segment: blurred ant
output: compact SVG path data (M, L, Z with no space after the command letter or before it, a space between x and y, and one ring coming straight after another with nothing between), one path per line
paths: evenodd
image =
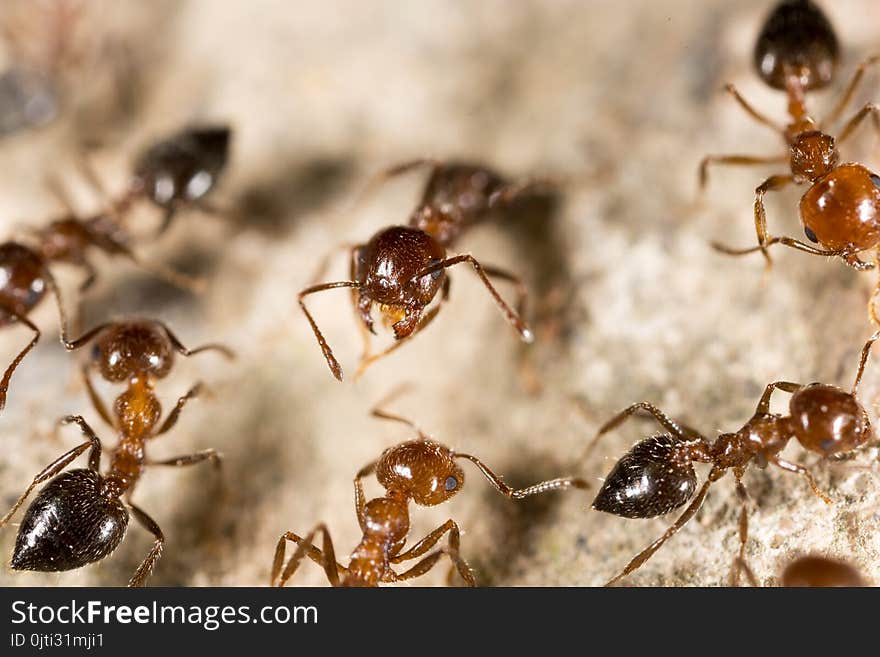
M859 572L848 563L819 555L806 555L798 558L790 562L785 568L780 579L780 586L785 587L863 587L868 586ZM735 567L743 569L750 584L754 587L760 586L757 579L748 564L738 559Z
M210 212L216 212L204 199L216 185L227 165L232 129L226 125L205 125L188 127L158 141L144 150L136 159L127 189L110 203L110 214L116 217L124 217L135 202L143 199L149 201L165 212L156 236L163 234L169 226L179 210L186 207L194 207ZM103 196L110 197L95 174L88 166L84 171L88 180Z
M375 408L372 416L405 424L418 432L419 439L404 442L385 450L378 460L362 468L354 478L356 512L363 535L360 543L351 555L348 567L338 564L328 528L322 522L304 537L288 531L279 539L274 558L271 577L272 585L283 586L293 576L303 558L307 556L323 568L331 586L372 586L411 579L427 573L444 555L448 556L467 586L476 586L473 572L459 553L460 529L451 518L407 550L402 552L410 530L409 502L424 506L434 506L447 501L464 486L464 473L455 461L462 458L473 463L496 490L511 499L518 500L550 491L572 488L585 489L590 486L584 479L569 477L553 479L520 489L511 488L476 456L458 452L432 440L411 421ZM362 479L374 472L386 495L366 502ZM403 573L396 573L391 566L422 557L448 533L447 545L432 552ZM296 543L297 548L282 571L287 540ZM318 532L322 533L322 549L315 547L312 542Z
M77 423L87 440L56 459L37 475L9 512L0 521L0 528L6 524L36 486L50 479L27 509L19 529L11 565L13 569L49 572L71 570L102 559L112 553L123 539L131 513L155 538L154 545L131 578L128 586L141 586L152 571L164 548L164 536L155 521L131 501L130 497L145 468L149 466L186 466L209 460L219 469L221 456L212 449L160 461L150 460L146 454L146 442L171 430L187 402L198 395L202 384L194 385L178 402L160 425L162 407L153 390L156 380L164 378L172 369L175 351L187 357L208 350L218 351L227 358L234 358L233 352L221 345L209 344L189 351L161 321L130 319L100 325L69 344L69 348L76 349L95 339L90 362L83 367L83 375L90 400L101 418L119 434L118 444L110 453L110 466L105 475L100 473L101 441L81 415L67 416L58 425ZM105 381L127 384L126 390L115 399L111 414L93 387L88 372L90 366L97 367ZM63 471L71 462L89 449L88 468Z
M649 413L666 432L640 441L619 460L604 482L592 505L594 509L626 518L649 518L666 514L690 501L690 505L664 534L632 559L624 569L605 585L611 585L637 569L694 516L704 501L710 487L732 469L741 506L739 522L739 562L744 562L748 535L747 492L741 480L750 464L764 469L769 464L804 477L815 494L830 505L831 498L818 487L806 467L782 459L779 455L793 437L805 448L825 459L839 458L869 444L875 435L867 414L857 399L857 392L871 347L880 335L880 330L864 344L854 384L849 392L832 385L813 383L806 385L783 381L768 383L751 419L735 433L721 433L712 443L698 431L674 421L649 402L636 403L616 415L601 427L584 454L589 454L602 436L639 411ZM769 412L771 395L776 389L791 393L788 416ZM698 490L693 463L708 463L712 466L706 480ZM732 570L733 581L738 576L739 568Z
M700 186L706 187L709 164L748 165L788 162L791 173L770 176L756 188L754 215L758 247L735 249L715 243L713 248L730 255L742 255L761 251L769 268L772 263L767 247L777 243L814 255L838 256L854 269L861 271L873 268L875 263L861 261L856 254L880 247L880 177L858 163L839 163L838 147L853 135L857 128L869 115L880 132L880 119L877 105L868 103L843 125L836 139L823 130L837 121L852 98L868 67L880 62L880 56L873 56L860 64L837 104L825 119L818 122L808 113L805 103L806 92L822 88L831 83L838 61L838 42L831 24L819 8L808 0L784 0L770 13L755 45L754 62L760 76L768 86L787 92L790 121L784 128L753 109L731 83L725 88L752 118L778 132L789 149L785 155L766 157L743 155L709 156L702 161L700 168ZM800 201L799 210L806 237L819 247L785 236L771 236L768 232L763 198L767 192L779 190L792 183L810 185ZM872 303L871 316L877 322Z
M533 334L523 319L527 294L523 283L517 276L503 269L482 265L470 254L448 256L447 251L468 228L509 206L519 198L545 182L532 180L517 184L511 183L492 170L481 165L462 163L443 163L432 160L420 159L401 164L382 173L367 187L368 191L386 179L423 166L430 166L431 173L421 198L406 226L393 226L380 230L366 243L349 247L350 280L324 283L308 287L299 293L298 301L310 324L331 371L338 380L342 381L342 370L331 349L305 305L304 296L343 287L352 288L352 299L361 327L365 347L358 375L375 361L389 354L430 324L448 298L450 286L445 269L463 263L471 265L509 322L527 343L533 342ZM371 312L373 304L378 304L384 323L392 328L395 342L377 355L370 355L369 334L375 334ZM490 277L508 281L516 287L518 298L515 311L505 302L490 282ZM425 312L439 292L439 302Z

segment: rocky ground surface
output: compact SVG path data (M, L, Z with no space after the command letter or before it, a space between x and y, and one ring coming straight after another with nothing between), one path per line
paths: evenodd
M765 383L777 379L851 384L859 349L871 332L865 309L875 274L858 274L838 262L780 250L768 276L759 257L725 258L710 249L709 240L752 245L752 190L772 169L716 171L703 202L695 203L696 165L707 152L779 153L780 139L746 117L721 91L731 81L757 106L782 121L785 100L761 84L751 67L751 47L769 3L765 1L686 0L469 2L107 1L94 0L82 24L88 48L102 52L71 70L59 117L45 127L6 134L0 142L0 221L6 236L62 211L45 184L48 176L61 178L83 213L100 203L76 170L77 151L85 147L107 188L121 189L132 157L146 144L188 122L226 121L235 128L233 160L215 199L223 215L183 214L165 237L140 249L147 258L205 276L211 284L201 297L175 290L122 262L97 257L101 280L82 300L82 326L131 313L164 319L189 346L221 339L239 352L235 364L207 354L180 364L159 390L166 409L196 380L206 381L213 394L187 408L175 430L149 446L155 458L215 447L225 455L222 479L206 467L148 470L133 497L164 529L168 544L150 585L266 585L278 535L327 522L342 562L359 539L352 493L352 475L389 446L413 436L407 428L369 418L370 406L403 382L413 388L392 405L445 444L478 455L515 485L570 472L582 474L598 487L618 456L655 427L637 420L612 433L586 464L577 458L602 421L633 401L649 400L711 436L739 427L751 414ZM563 181L560 196L527 202L511 219L474 229L460 249L522 274L531 292L536 344L522 346L470 270L452 271L452 300L424 334L353 382L332 379L295 300L324 255L339 243L365 240L382 225L404 222L425 178L416 173L396 180L355 210L350 202L372 173L396 162L424 156L485 161L514 177L553 176ZM452 517L463 528L462 551L482 585L601 585L674 519L626 520L588 510L595 491L561 493L525 503L508 502L466 464L467 486L443 507L411 509L415 539ZM872 451L844 464L825 466L793 443L784 455L809 466L834 501L827 507L798 476L754 468L744 478L752 500L748 559L763 584L772 584L788 559L812 550L847 559L880 584L880 483ZM16 373L0 427L0 507L8 508L38 470L80 438L72 428L51 439L52 421L67 413L81 413L113 444L77 380L75 361L57 342L57 318L48 302L32 315L46 337ZM630 579L632 586L724 584L737 544L738 501L729 475L714 487L698 516ZM151 537L136 526L112 557L87 568L60 574L20 573L8 569L16 528L0 531L0 585L122 585L149 549ZM824 2L843 42L841 75L832 89L809 99L818 114L828 110L856 63L877 50L880 6L868 0ZM361 342L343 291L315 297L310 305L346 369L354 372ZM771 230L799 236L795 189L767 198ZM877 166L877 138L867 123L842 155ZM880 361L869 363L861 398L875 420ZM0 338L0 352L10 359L29 336L20 328L6 328ZM325 582L320 568L305 563L294 581L308 586ZM880 99L880 75L870 73L857 102ZM80 274L58 266L58 276L72 304ZM443 584L445 565L414 583ZM329 268L332 278L347 275L341 256ZM147 208L136 219L151 227L156 216ZM110 400L118 390L102 384L101 392ZM373 479L367 494L381 494Z

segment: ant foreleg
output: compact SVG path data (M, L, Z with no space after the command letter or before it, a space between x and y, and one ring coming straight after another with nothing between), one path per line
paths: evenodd
M0 314L5 314L15 319L31 330L35 334L30 341L17 355L6 369L0 382L0 412L5 407L8 390L12 374L28 353L30 352L40 339L41 335L39 328L22 313L6 308L1 308Z

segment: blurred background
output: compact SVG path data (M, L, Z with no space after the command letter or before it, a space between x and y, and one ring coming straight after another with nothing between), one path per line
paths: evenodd
M751 67L752 45L771 3L765 0L612 0L375 2L259 0L3 0L0 11L0 225L5 240L64 213L49 181L59 180L83 216L98 211L102 202L78 166L84 156L110 193L125 189L134 159L146 146L191 123L229 123L234 131L231 160L213 200L220 213L183 212L163 238L136 245L143 258L207 278L209 288L201 296L178 290L119 260L98 256L99 282L84 296L76 291L82 274L60 264L54 271L82 329L113 317L135 314L164 320L188 346L220 340L239 352L234 364L208 354L184 361L157 388L166 410L198 379L212 392L186 408L176 429L148 446L153 459L214 447L225 456L222 479L207 466L147 471L132 498L161 525L168 543L149 585L266 585L277 538L288 529L302 534L324 520L343 564L360 537L352 492L353 474L387 447L415 436L405 427L369 418L370 407L402 382L413 388L392 405L441 442L477 455L515 486L566 473L582 474L598 487L620 454L655 427L636 421L609 436L587 464L577 458L602 421L634 401L649 400L710 436L740 427L751 415L765 383L779 379L850 384L862 344L872 331L865 311L875 274L858 274L838 262L780 250L767 276L760 257L722 258L707 243L754 244L753 189L773 168L715 170L702 203L696 199L697 163L708 153L778 154L781 139L750 119L721 90L728 81L773 119L784 119L784 97L764 86ZM422 172L395 178L357 208L351 202L376 171L414 157L477 160L515 178L546 175L560 180L559 192L524 204L509 219L480 226L461 240L460 251L521 274L529 289L535 345L521 345L471 270L451 270L452 298L430 328L354 382L333 380L295 299L326 255L341 243L363 242L385 225L405 222L425 182ZM481 585L598 585L616 573L674 519L628 520L588 511L595 489L513 503L466 466L467 485L448 505L411 509L413 542L450 517L462 527L462 551ZM846 464L823 465L793 444L784 455L809 467L835 502L826 507L798 476L754 469L745 478L752 502L748 558L760 581L770 585L789 558L813 550L848 560L880 583L880 502L875 449ZM47 300L32 315L45 337L13 376L7 408L0 418L0 508L8 508L43 466L80 440L72 427L53 440L51 426L62 415L82 412L109 446L115 439L93 410L78 379L77 359L58 344L56 310ZM717 585L725 582L737 545L738 502L729 476L714 486L700 514L626 583L636 585ZM153 542L134 522L118 551L95 565L65 573L18 573L8 568L20 515L0 533L1 585L124 585ZM822 2L842 44L837 83L808 99L816 114L827 112L859 60L878 52L880 5L869 0ZM346 371L353 375L362 345L346 291L313 296L310 306ZM799 236L796 188L767 198L770 231ZM877 136L867 122L842 156L877 168ZM10 361L31 336L19 326L0 331L0 355ZM875 420L880 362L868 365L861 399ZM851 108L879 98L877 70L870 72ZM293 583L325 584L323 571L304 562ZM132 222L147 233L159 223L159 212L144 206ZM348 276L341 255L330 262L327 281ZM412 584L443 584L446 564ZM101 383L99 390L110 401L120 390ZM368 496L382 493L375 480L367 481Z

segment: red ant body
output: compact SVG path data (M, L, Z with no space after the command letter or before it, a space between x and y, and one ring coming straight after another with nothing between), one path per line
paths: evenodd
M4 526L37 485L49 480L28 508L20 525L11 567L18 570L59 571L74 569L104 558L114 551L124 538L130 512L155 538L155 544L129 581L129 586L141 586L152 571L164 548L164 537L156 522L130 501L130 497L145 468L154 465L183 466L210 460L219 468L220 456L212 449L160 461L151 461L146 454L146 442L172 429L186 403L200 392L201 384L197 384L182 397L160 425L161 405L154 392L155 381L168 375L173 366L175 350L186 357L207 350L217 350L229 359L233 353L221 345L207 345L191 350L186 349L168 328L159 322L147 320L128 320L100 325L68 345L74 350L95 339L91 362L107 381L126 384L126 390L116 398L110 413L92 386L86 364L83 374L89 396L100 417L119 433L119 441L111 453L107 474L100 473L101 441L81 416L66 416L60 424L77 423L88 440L59 457L40 472L0 523ZM87 449L90 455L88 468L61 472Z

